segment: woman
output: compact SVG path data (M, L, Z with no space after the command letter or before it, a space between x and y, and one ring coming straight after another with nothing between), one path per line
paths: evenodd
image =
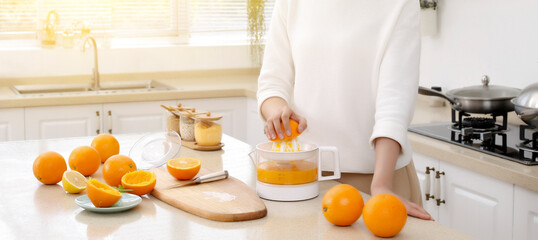
M350 184L369 194L390 193L399 197L405 205L409 215L425 219L431 219L430 215L421 207L420 189L411 159L412 152L407 137L407 128L411 120L417 92L420 48L419 17L419 2L415 0L343 0L337 1L315 0L277 0L274 10L258 84L258 101L260 112L266 121L265 131L269 139L290 135L289 118L298 121L302 141L323 145L331 145L339 148L342 174L341 182ZM279 126L284 122L284 130Z

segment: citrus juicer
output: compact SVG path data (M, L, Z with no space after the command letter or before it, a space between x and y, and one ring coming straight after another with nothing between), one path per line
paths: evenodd
M280 152L272 151L273 146L273 142L265 142L257 145L256 150L250 153L249 156L253 162L257 172L256 190L259 196L265 199L279 201L298 201L310 199L319 195L319 181L334 179L340 178L339 157L338 151L336 147L329 146L319 147L313 144L300 143L301 151L287 152ZM334 174L330 176L321 176L321 164L322 156L331 155L333 163ZM321 154L326 152L331 154Z

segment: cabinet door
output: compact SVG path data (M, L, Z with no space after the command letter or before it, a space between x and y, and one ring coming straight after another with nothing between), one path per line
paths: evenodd
M96 135L101 128L101 117L102 105L97 104L95 105L59 106L25 108L25 135L27 140L34 139L60 138L65 137L90 136Z
M167 112L159 105L175 105L176 101L154 101L152 102L140 102L122 103L104 104L103 107L104 119L103 117L104 132L113 134L134 133L157 132L166 130L166 124Z
M0 142L5 141L24 140L24 108L9 108L7 109L0 109Z
M256 99L252 98L248 98L247 101L247 143L253 146L260 143L266 142L268 141L266 136L264 133L264 123L260 117L258 113L258 108Z
M220 120L224 133L239 139L239 140L246 141L247 136L246 111L246 97L234 97L232 98L222 98L200 99L196 99L180 100L179 102L184 106L193 107L197 109L209 111L212 113L220 114L224 117Z
M522 188L518 186L515 186L514 195L514 230L513 239L524 240L534 240L538 239L538 193Z
M513 189L513 185L502 181L473 172L469 170L440 161L440 170L446 174L441 177L442 183L442 189L446 203L441 205L439 209L439 222L444 225L470 235L479 239L496 239L503 240L512 238Z
M439 170L439 160L417 153L413 153L413 161L417 174L420 184L422 194L423 206L426 211L436 220L438 220L438 210L439 208L436 204L435 198L430 198L434 195L435 181L434 183L435 174L435 170ZM427 201L426 196L427 191L430 193L430 197ZM427 168L430 170L429 176L426 172ZM429 191L425 188L429 185Z

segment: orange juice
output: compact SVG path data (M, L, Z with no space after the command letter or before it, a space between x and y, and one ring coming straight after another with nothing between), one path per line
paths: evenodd
M259 181L271 184L288 185L304 184L316 181L318 174L317 165L311 162L303 160L299 160L295 161L268 161L260 163L257 167L257 178Z

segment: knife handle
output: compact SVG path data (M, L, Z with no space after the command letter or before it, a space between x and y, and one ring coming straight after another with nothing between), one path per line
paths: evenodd
M210 182L214 181L228 178L229 175L227 170L223 170L225 171L216 172L201 176L194 181L196 184Z

